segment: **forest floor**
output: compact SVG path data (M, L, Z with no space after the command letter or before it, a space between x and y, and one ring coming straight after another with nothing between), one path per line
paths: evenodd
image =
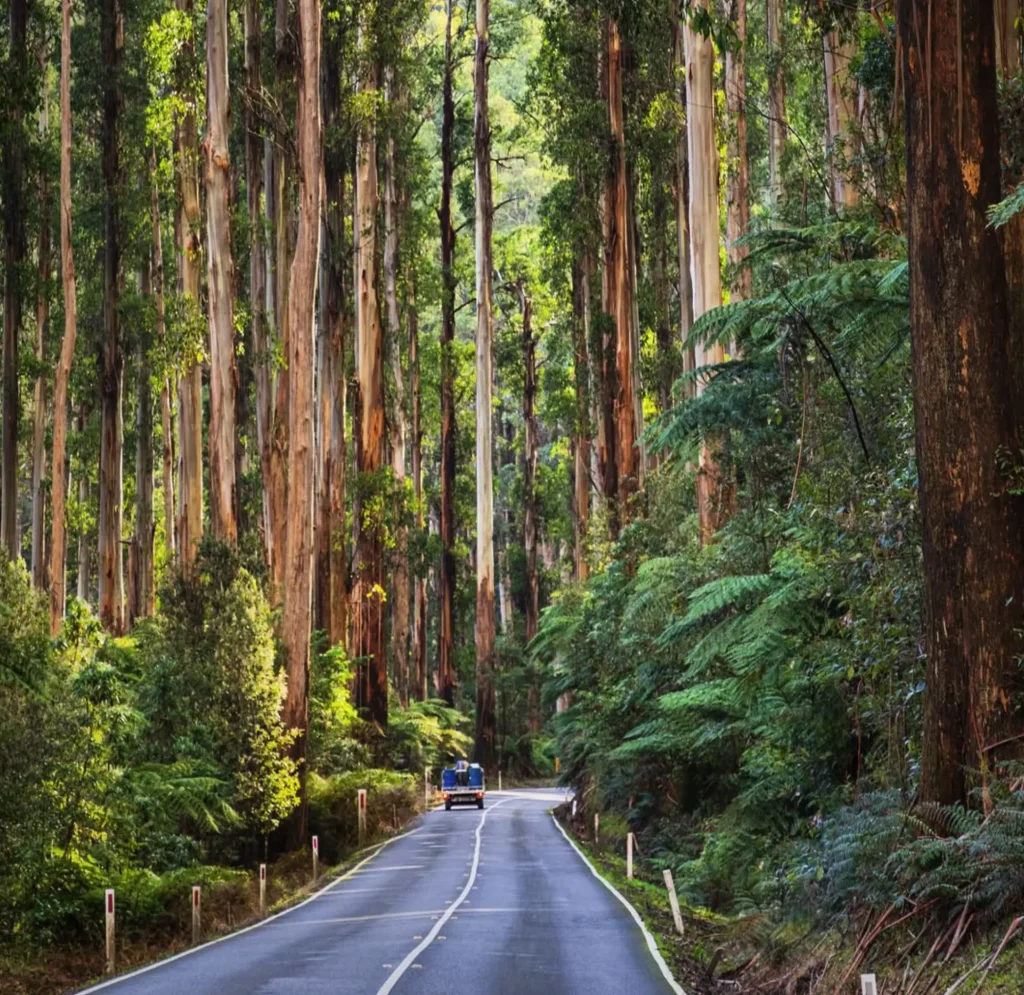
M79 990L102 976L104 965L102 936L92 946L55 944L36 953L21 955L7 955L0 951L0 995L61 995ZM338 864L321 870L317 882L311 880L311 856L308 849L283 855L267 868L267 915L276 914L304 900L352 867L369 851L404 831L411 821L423 813L425 803L420 799L416 811L398 825L379 835L368 845L350 853ZM179 907L145 929L125 930L117 945L117 967L119 972L134 969L181 952L191 946L191 919L190 894L184 894ZM244 885L234 884L202 890L203 943L255 924L259 919L258 880L254 871Z
M943 962L947 945L941 945L922 923L886 930L860 960L859 956L867 929L822 932L799 922L780 927L763 916L727 917L681 904L683 936L676 932L667 891L661 874L647 867L641 854L635 855L633 880L626 877L625 845L615 821L607 819L600 824L599 843L595 846L591 827L579 819L572 822L567 804L554 812L598 872L633 904L656 940L678 983L691 995L861 995L860 972L876 972L879 995L1022 995L1024 991L1024 919L1006 942L1008 924L988 932L965 936L955 954Z

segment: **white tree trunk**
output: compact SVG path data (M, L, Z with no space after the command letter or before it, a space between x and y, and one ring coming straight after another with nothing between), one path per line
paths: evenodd
M235 458L235 400L237 373L235 360L233 314L233 268L230 242L229 159L228 17L227 0L209 0L207 10L207 100L208 128L205 141L207 230L208 244L208 284L210 399L209 456L211 525L216 538L233 543L237 541Z

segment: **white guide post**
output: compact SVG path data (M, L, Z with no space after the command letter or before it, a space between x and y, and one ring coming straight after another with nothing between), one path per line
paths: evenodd
M634 835L631 831L627 835L627 879L633 879L633 857Z
M313 871L313 882L316 883L319 878L319 845L318 836L314 835L312 838L312 849Z
M499 766L498 773L498 791L501 792L502 790L502 771Z
M599 813L595 812L594 815L594 842L595 848L599 843Z
M674 921L677 932L682 936L684 931L680 909L672 875L670 869L664 869L664 879L668 892Z
M201 933L201 886L193 886L192 891L192 941L193 945L197 945L200 941Z
M430 809L430 799L429 770L425 768L424 775L424 799L425 811Z
M878 995L877 983L875 974L864 974L860 976L861 984L861 991L862 995Z
M107 889L105 893L105 938L106 972L112 975L115 971L115 889Z
M577 814L577 802L574 797L572 804L572 818L574 822Z
M364 841L366 833L366 819L367 789L358 789L358 796L357 800L358 808L358 836L359 844L362 845Z
M261 918L266 916L266 864L260 864L259 869L259 905Z

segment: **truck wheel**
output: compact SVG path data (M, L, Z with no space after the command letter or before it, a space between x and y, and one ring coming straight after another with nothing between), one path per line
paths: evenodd
M446 811L450 811L452 807L452 805L451 801L446 801L445 804L445 809Z

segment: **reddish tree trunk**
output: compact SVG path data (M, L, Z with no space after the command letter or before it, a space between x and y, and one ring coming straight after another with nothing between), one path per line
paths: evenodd
M105 201L104 208L103 331L99 354L99 390L101 405L98 530L99 536L99 618L109 632L120 633L124 627L124 586L122 550L123 458L123 425L122 404L124 356L119 317L120 263L119 201L120 169L118 139L121 98L119 79L120 62L119 13L117 0L103 0L100 25L101 49L104 73L102 143L102 167Z
M606 80L611 142L611 152L605 188L606 235L605 248L605 297L603 309L613 322L614 361L615 371L612 415L615 431L609 442L614 446L615 492L610 491L610 478L605 481L608 497L615 509L611 517L615 530L629 522L631 501L638 488L640 475L634 370L633 319L633 283L631 274L629 198L624 129L622 43L617 21L610 19L607 26Z
M359 416L356 452L359 472L367 487L382 495L381 471L384 465L384 417L383 338L378 301L377 266L377 215L379 207L376 122L372 120L361 123L357 140L356 215L358 226L356 305L358 314L358 355L357 364ZM356 703L367 711L372 720L384 726L388 716L388 688L385 628L384 523L374 502L362 502L354 582L353 655L360 660ZM363 78L359 91L370 96L377 89L377 81L372 71Z
M20 542L18 526L18 435L20 415L20 398L18 348L22 318L21 281L26 252L23 123L25 97L22 92L27 78L27 34L28 0L9 0L8 80L14 91L8 91L6 111L8 133L2 150L4 251L2 454L0 458L0 542L11 558L20 558Z
M320 529L326 528L328 543L327 590L320 595L330 603L320 609L328 614L320 624L327 628L331 645L348 647L348 564L345 496L347 465L346 432L346 403L347 397L345 276L347 269L345 234L345 158L342 145L336 140L327 143L324 152L326 204L325 209L324 285L321 294L326 303L326 320L329 330L330 369L327 390L330 399L329 441L322 470L327 476L328 520L321 518ZM325 52L325 134L335 135L339 112L340 76L339 51L332 43Z
M36 359L40 366L40 375L36 378L33 401L32 518L32 542L31 565L33 584L42 590L47 586L47 571L45 516L46 498L44 486L46 457L45 441L47 414L47 377L42 373L49 319L51 266L50 207L49 179L44 170L39 177L39 198L41 215L38 241L36 317ZM46 140L48 128L48 93L44 92L42 109L40 115L40 135Z
M970 5L951 0L933 0L933 31L925 36L916 27L927 14L924 3L903 0L898 13L906 79L910 286L917 455L923 531L927 681L922 756L921 797L928 802L955 803L966 801L968 769L990 772L1002 758L1019 754L1020 632L1024 599L1024 510L1000 471L1001 452L1021 452L1024 407L1017 377L1022 365L1018 338L1010 332L1006 280L997 236L987 223L986 210L1000 198L1000 149L991 0ZM920 49L926 37L931 40L931 51Z
M699 318L722 303L722 293L719 250L718 163L714 121L714 51L712 42L687 25L684 29L687 60L687 129L690 188L690 232L694 277L694 317ZM697 479L697 499L702 541L709 543L727 519L731 508L731 486L721 463L723 440L711 434L702 441ZM697 367L718 365L725 361L725 350L719 343L701 350L695 358ZM706 387L706 376L696 384L698 394ZM699 5L707 7L707 0L695 0Z

